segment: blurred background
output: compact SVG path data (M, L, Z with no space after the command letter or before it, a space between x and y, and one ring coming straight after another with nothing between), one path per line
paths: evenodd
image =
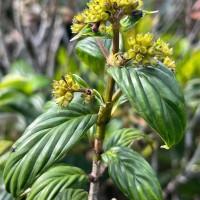
M4 189L2 174L5 163L12 145L22 134L27 126L38 116L51 106L51 83L53 79L60 79L60 77L68 72L75 73L85 79L91 87L96 87L101 93L104 88L104 84L102 80L98 78L98 71L94 73L89 70L85 64L81 62L75 54L74 49L77 41L69 42L72 35L70 28L74 14L82 10L87 2L86 0L0 0L0 200L13 199ZM108 134L114 130L124 127L136 127L148 134L153 138L153 144L151 146L141 139L133 143L132 147L146 158L154 169L162 187L164 196L166 200L200 200L200 0L144 0L144 9L150 11L159 10L158 14L150 15L146 15L137 25L134 30L130 31L126 37L140 32L144 33L149 31L168 42L174 49L174 58L177 62L176 75L185 94L188 121L185 136L179 144L168 151L159 148L163 143L147 124L130 108L128 103L124 103L115 114L113 120L109 123L107 131ZM91 169L91 148L86 139L80 142L77 148L73 149L63 162L83 168L86 172L90 173ZM127 199L113 185L110 179L105 174L104 182L101 186L100 199L105 200L115 198L119 200Z

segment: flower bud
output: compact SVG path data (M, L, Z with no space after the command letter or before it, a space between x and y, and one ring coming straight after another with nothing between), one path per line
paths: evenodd
M78 84L73 84L72 86L72 90L73 90L77 91L80 87Z
M135 58L137 62L138 60L138 62L142 61L143 57L141 54L137 54Z
M109 18L109 16L106 12L102 12L101 14L101 18L104 22L105 21Z
M106 33L106 27L105 22L101 22L100 26L99 27L99 31L102 35Z
M140 48L140 53L142 54L146 54L147 50L146 47L142 46Z
M139 45L141 43L143 39L143 35L141 34L137 34L136 39L136 41Z
M140 51L140 45L135 44L133 48L136 53Z

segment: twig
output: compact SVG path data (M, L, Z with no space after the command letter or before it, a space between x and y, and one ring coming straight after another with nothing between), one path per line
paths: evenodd
M164 191L163 196L164 194L164 199L168 199L166 198L171 194L175 192L179 184L184 183L186 182L187 178L185 175L181 174L177 175L172 181L170 181Z
M0 21L0 36L1 48L4 56L3 57L3 61L4 61L3 63L6 69L8 69L10 65L10 61L8 52L5 44L4 41L2 30L2 24ZM3 14L2 9L2 1L0 1L0 19L3 19L2 12Z
M3 63L5 68L8 69L10 65L10 61L7 49L6 50L6 45L5 45L1 29L1 26L0 28L0 43L1 45L0 44L1 48L2 51L4 56L3 57Z
M20 11L20 0L16 0L14 1L13 2L13 11L15 24L19 32L21 33L23 42L25 47L26 47L28 53L32 64L33 64L33 66L37 67L39 64L37 58L37 57L33 43L29 40L25 33L21 24L21 19L19 9Z
M53 28L52 39L50 45L49 51L48 53L47 66L46 74L50 77L52 77L54 72L54 69L56 53L58 49L60 42L61 39L63 35L64 31L63 27L62 26L62 18L58 16L56 16Z

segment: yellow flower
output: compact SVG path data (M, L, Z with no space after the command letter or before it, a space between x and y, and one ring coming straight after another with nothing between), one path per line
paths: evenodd
M163 64L170 68L175 68L175 61L174 61L170 58L167 56L163 62Z

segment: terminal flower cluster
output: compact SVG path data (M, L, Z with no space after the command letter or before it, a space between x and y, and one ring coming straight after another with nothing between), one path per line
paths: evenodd
M72 27L72 31L73 33L77 33L81 31L86 25L90 24L92 29L94 32L98 32L102 34L104 34L107 32L111 32L111 30L112 26L107 26L106 28L106 21L110 21L112 24L116 22L118 23L122 17L123 17L136 11L141 9L143 2L140 0L92 0L86 5L89 7L82 12L77 14L74 18L73 24Z
M175 61L173 61L170 57L173 53L173 49L168 47L170 46L162 40L160 39L159 39L155 41L153 40L154 36L152 33L148 33L144 34L137 34L136 37L132 37L128 39L128 43L131 47L128 51L124 53L123 58L129 60L131 59L134 66L139 66L137 65L141 64L145 66L148 65L155 66L159 60L160 61L163 62L166 66L170 68L174 68L175 66Z

